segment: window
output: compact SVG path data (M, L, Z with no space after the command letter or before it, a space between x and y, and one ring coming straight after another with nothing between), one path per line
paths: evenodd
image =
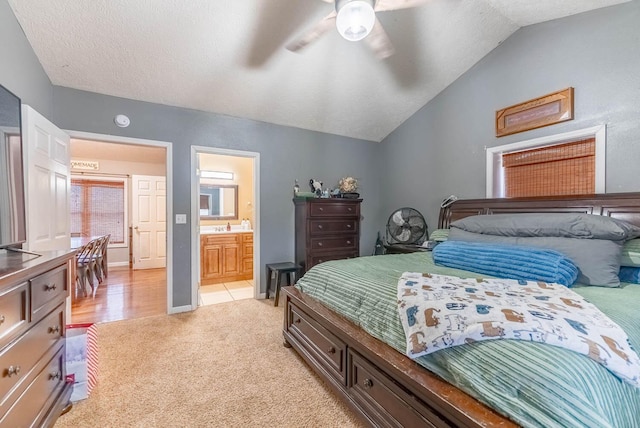
M90 237L111 234L110 244L126 246L126 188L124 179L113 180L104 178L71 178L71 236L85 236Z
M604 193L605 126L578 131L495 147L487 150L487 197L520 197Z

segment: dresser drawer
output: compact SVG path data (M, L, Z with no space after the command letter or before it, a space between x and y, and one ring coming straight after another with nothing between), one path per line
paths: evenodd
M309 229L310 235L319 235L341 233L358 233L358 226L359 222L355 219L351 220L346 219L340 220L319 219L317 220L309 220Z
M241 239L239 234L233 233L228 234L211 234L201 235L201 241L204 245L221 244L232 244L237 243L239 244Z
M66 296L67 274L67 266L64 265L36 277L30 280L31 304L31 321L36 321L44 314L54 307L60 302L64 300Z
M19 400L13 403L11 407L4 415L0 421L0 426L15 427L27 427L32 426L34 415L38 415L37 420L42 420L46 415L55 400L65 386L64 353L65 349L63 345L54 355L44 366L37 367L36 369L40 369L36 376L19 396Z
M25 282L18 285L3 290L0 296L0 348L23 331L28 327L28 283Z
M0 353L0 403L4 403L7 397L24 381L29 371L46 352L63 338L64 332L64 304L62 304L24 334L6 347Z
M242 238L242 242L245 243L253 243L254 239L253 238L253 233L243 233L241 234Z
M310 217L334 217L338 216L342 217L349 216L353 216L359 219L359 204L335 202L329 203L310 203Z
M333 252L326 254L320 254L310 253L307 259L307 264L306 268L307 270L316 265L325 262L335 260L340 260L344 259L355 258L360 255L356 252Z
M348 359L349 368L348 391L354 400L371 414L376 415L376 420L385 420L388 426L403 427L425 427L450 426L433 413L419 398L402 388L384 373L374 367L363 357L349 348ZM433 423L437 421L441 422L437 426ZM407 403L411 403L410 407Z
M288 307L289 312L287 318L288 324L287 328L290 333L297 338L301 345L311 354L314 361L322 365L324 369L343 385L346 385L346 345L326 329L307 317L304 312L300 310L289 302Z
M332 250L336 249L347 250L356 250L358 246L357 243L358 236L354 234L355 235L348 235L337 237L319 237L311 238L310 240L311 250Z

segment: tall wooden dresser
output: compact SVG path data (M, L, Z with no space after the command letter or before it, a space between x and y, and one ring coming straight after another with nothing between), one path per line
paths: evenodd
M360 209L361 199L323 198L294 198L295 212L295 261L302 266L302 273L317 264L327 261L358 257L359 253L360 227Z
M70 275L69 262L74 256L74 251L47 252L40 257L9 252L0 254L0 427L52 427L62 410L69 402L73 384L65 382L65 300L69 292Z

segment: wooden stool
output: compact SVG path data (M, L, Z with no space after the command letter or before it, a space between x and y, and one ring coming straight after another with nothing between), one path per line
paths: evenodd
M267 271L267 279L266 298L269 299L272 282L273 273L275 272L275 278L276 282L275 287L275 293L274 306L278 306L279 296L281 285L281 274L288 274L288 285L294 285L293 276L294 273L297 278L302 268L300 265L290 262L283 262L281 263L271 263L266 265Z

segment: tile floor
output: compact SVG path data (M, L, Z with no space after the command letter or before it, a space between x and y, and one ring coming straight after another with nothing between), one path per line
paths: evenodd
M210 305L244 299L249 299L254 297L254 289L253 280L245 280L243 281L239 281L226 283L222 283L211 285L201 286L199 294L199 305L202 306Z

